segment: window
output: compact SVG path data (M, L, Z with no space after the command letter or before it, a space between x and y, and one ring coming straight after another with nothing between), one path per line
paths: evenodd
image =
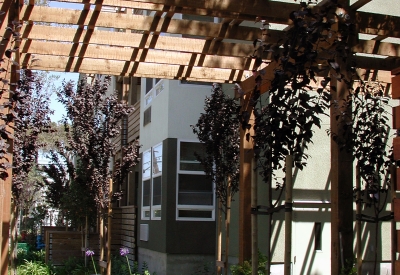
M153 87L153 79L151 78L146 78L146 94L148 94Z
M196 154L201 154L205 152L202 144L197 142L192 142L180 141L178 149L178 169L177 192L177 220L201 220L210 221L214 220L215 197L214 190L214 185L211 179L206 176L200 163L196 158Z
M150 217L150 193L151 187L150 189L151 177L151 150L143 151L142 170L142 219L149 219Z
M315 251L319 251L322 250L322 224L320 222L316 222L314 226L314 249Z
M161 178L162 170L162 144L157 144L159 145L154 146L152 150L152 179L153 183L152 188L152 219L161 219L161 206L162 198L161 200L162 192L162 176Z
M142 165L143 169L142 174L142 219L152 219L157 220L161 219L162 188L162 143L161 143L143 152L143 160Z
M151 106L150 106L144 111L143 118L143 126L145 126L151 122Z
M145 106L149 105L153 100L156 97L164 90L164 84L162 81L162 79L158 79L146 78L145 81L146 85L145 90Z
M180 83L183 84L201 85L206 86L212 86L213 83L208 82L196 81L181 80Z

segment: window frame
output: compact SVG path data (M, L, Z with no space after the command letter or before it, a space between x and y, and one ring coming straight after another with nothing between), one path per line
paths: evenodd
M162 142L157 144L151 148L151 211L151 219L154 220L161 220L162 196L162 170L163 154L162 149L163 151L163 146ZM154 166L153 168L154 160L154 156L155 156L154 152L156 148L161 148L161 168L162 169L157 172L154 171ZM156 178L160 178L160 196L161 196L159 205L154 205L154 179L158 179ZM160 216L156 216L154 211L160 211Z
M150 220L151 215L151 200L152 192L151 187L152 183L151 178L151 166L152 168L151 161L151 155L152 148L149 149L142 152L142 178L141 182L142 186L141 199L141 219L144 220ZM150 196L149 206L144 206L144 190L145 182L147 181L150 180L150 192L149 196ZM145 155L146 153L150 153L150 166L146 168L146 170L150 168L150 171L149 176L145 176ZM149 212L150 214L149 216L146 216L146 212Z
M207 174L203 171L181 170L180 164L181 156L181 143L201 143L197 140L178 139L177 150L177 159L176 194L176 221L215 221L215 209L216 203L215 184L216 183L212 182L212 205L190 205L186 204L186 205L178 203L179 195L179 174L194 175L205 175ZM187 217L179 217L179 210L200 211L204 211L211 212L211 218Z

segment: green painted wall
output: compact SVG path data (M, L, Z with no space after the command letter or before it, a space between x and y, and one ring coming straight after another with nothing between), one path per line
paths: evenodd
M162 191L162 214L161 220L142 220L139 216L139 224L149 224L149 241L146 242L138 240L138 246L144 248L164 253L173 254L215 254L215 221L176 221L176 193L177 171L177 139L171 138L163 141L163 158ZM139 192L139 207L141 204L141 199L142 187L140 183ZM140 226L138 234L140 237ZM138 213L141 213L139 208Z

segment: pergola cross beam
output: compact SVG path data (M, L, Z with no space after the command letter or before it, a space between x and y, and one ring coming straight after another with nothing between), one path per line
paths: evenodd
M22 7L20 18L26 23L21 30L21 67L53 71L62 71L153 78L179 79L197 81L227 83L240 82L244 90L252 90L255 84L253 77L248 78L254 68L253 47L252 42L262 37L259 23L255 23L257 17L273 24L284 24L283 27L293 23L288 19L290 13L299 7L296 2L290 3L275 1L200 0L63 0L59 1L74 4L81 4L75 9L34 6L34 1L30 0L28 6ZM400 17L381 14L372 14L358 10L374 0L359 0L350 7L354 10L356 28L359 33L379 36L378 40L362 40L351 49L360 55L356 57L359 71L367 73L371 70L382 80L390 82L390 77L386 77L380 70L389 72L400 65L400 43L390 43L383 39L389 37L400 38ZM10 47L11 33L6 27L7 15L16 12L10 10L13 0L2 0L0 11L0 33L3 38L0 48L0 56ZM277 43L285 34L285 29L278 29L263 30L268 33L266 43ZM248 193L243 193L245 205L242 209L242 215L248 206ZM240 238L249 238L242 227ZM266 67L267 75L272 74L274 67ZM246 253L240 253L241 260L245 259ZM262 89L267 89L268 82L264 82ZM246 246L242 250L248 249L248 242L243 242ZM317 5L314 9L319 9L323 5ZM379 58L370 54L380 55ZM319 3L330 2L326 0Z

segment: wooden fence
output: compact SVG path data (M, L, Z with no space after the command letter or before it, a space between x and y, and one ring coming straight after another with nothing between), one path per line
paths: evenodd
M131 261L135 260L136 248L136 206L125 206L118 208L113 208L113 213L112 236L112 251L119 250L120 247L128 247L130 252L128 257Z
M83 257L85 252L82 251L84 236L83 238L82 232L72 231L46 231L45 241L46 257L46 263L50 262L55 265L62 265L64 261L71 257ZM91 233L89 236L89 246L95 253L95 255L99 255L99 235L96 233Z
M84 245L84 236L82 232L78 231L65 231L65 227L56 227L58 228L47 227L44 231L44 237L46 253L46 262L51 262L55 265L62 265L64 261L71 257L83 257L84 253L83 249ZM112 254L118 254L121 247L129 248L129 253L128 257L130 261L134 261L136 252L136 239L135 232L136 206L125 206L118 208L113 208L113 213L111 233L112 233L111 246L111 250ZM99 233L89 233L89 248L94 251L97 259L99 253Z

